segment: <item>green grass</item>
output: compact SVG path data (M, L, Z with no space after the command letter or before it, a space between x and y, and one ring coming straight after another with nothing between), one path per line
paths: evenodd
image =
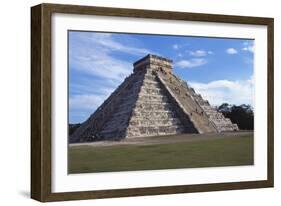
M252 134L247 136L239 137L240 136L217 139L207 140L202 140L190 142L166 144L144 145L121 145L97 147L92 147L88 145L74 146L69 148L69 173L109 172L116 171L127 171L142 170L165 169L188 168L223 166L228 166L249 165L253 164L253 138Z

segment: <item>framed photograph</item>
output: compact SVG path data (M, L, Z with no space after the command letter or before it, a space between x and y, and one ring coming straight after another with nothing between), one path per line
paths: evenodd
M160 11L50 4L41 4L31 8L31 183L31 197L42 202L99 198L180 193L242 189L273 187L274 178L273 159L274 150L273 139L273 19L268 18Z

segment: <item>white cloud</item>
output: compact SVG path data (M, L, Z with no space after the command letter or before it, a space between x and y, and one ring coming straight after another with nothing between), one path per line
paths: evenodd
M204 59L200 58L192 58L194 59L186 60L181 60L175 63L174 65L175 67L184 68L192 68L201 66L207 63L208 62Z
M174 44L172 47L174 48L172 49L178 50L179 49L179 45L178 44Z
M71 94L69 98L69 103L70 109L74 111L78 109L79 111L83 111L85 112L86 110L91 113L94 110L101 105L104 100L114 91L117 85L119 85L120 84L115 81L101 80L97 80L91 81L91 79L82 79L77 82L71 82L70 87Z
M237 54L238 52L236 49L232 48L228 48L227 50L226 48L226 53L231 54Z
M95 55L95 53L92 53L88 55L74 56L72 59L71 65L76 69L85 72L94 76L102 77L107 79L111 79L115 80L119 82L131 73L132 69L132 65L128 62L117 59L107 54L100 51L98 55Z
M254 47L245 47L241 49L244 51L254 52Z
M178 57L183 57L183 54L182 53L178 53Z
M191 56L200 57L206 56L208 52L204 50L198 50L194 51L189 51L189 53Z
M86 119L89 117L89 113L84 111L80 111L79 109L79 111L75 110L72 110L70 116L71 114L71 118L69 119L70 123L81 123ZM77 121L73 121L72 118L75 118L79 120Z
M117 41L113 39L111 34L105 33L95 33L91 34L91 42L109 49L112 51L119 51L124 53L128 53L134 55L145 55L149 53L153 53L149 50L144 48L140 48L130 45L129 43L125 44Z
M254 44L247 41L243 43L244 48L243 46L242 50L245 51L252 52L253 54L254 50Z
M203 98L207 100L213 105L219 105L226 102L227 103L239 105L242 104L249 104L253 106L254 106L254 84L252 76L249 80L239 81L222 80L218 80L207 83L193 82L189 82L190 85L194 88L197 93L201 94Z
M209 51L201 49L193 51L186 51L190 54L189 55L196 57L204 57L205 56L214 54L214 52L209 50Z
M83 110L88 109L92 110L100 106L103 102L108 96L110 94L106 95L90 94L89 95L85 94L81 95L74 95L69 98L69 106L71 110L79 109L83 108Z
M70 55L69 62L72 68L91 75L108 79L111 79L120 82L127 76L131 73L132 69L132 63L127 61L121 60L118 58L116 58L111 54L115 51L136 55L141 57L152 51L137 47L132 46L132 41L124 43L118 42L117 40L113 39L111 34L105 33L81 33L78 35L74 35L71 41L70 50Z
M83 79L83 78L78 81L74 82L70 82L70 86L69 84L70 90L72 95L81 95L86 94L93 95L91 94L99 95L103 96L111 93L119 84L119 82L107 80L101 79L103 80L99 80ZM98 87L96 86L99 85Z

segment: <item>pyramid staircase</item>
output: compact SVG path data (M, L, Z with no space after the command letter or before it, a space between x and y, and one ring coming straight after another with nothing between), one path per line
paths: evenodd
M162 73L158 73L158 77L160 80L165 85L179 102L185 110L185 111L190 117L192 121L196 126L200 133L224 132L231 131L235 131L239 130L237 124L233 124L229 118L225 118L222 113L219 112L214 108L210 105L208 101L203 99L201 95L196 93L194 89L188 85L185 81L182 80L178 77L172 74L168 75L163 75Z
M183 81L179 78L172 74L172 61L165 58L152 55L151 54L134 63L134 72L128 77L124 81L110 96L69 138L69 143L102 140L119 140L125 138L130 138L148 136L169 135L183 133L214 133L238 130L237 124L231 124L231 121L218 112L205 100Z

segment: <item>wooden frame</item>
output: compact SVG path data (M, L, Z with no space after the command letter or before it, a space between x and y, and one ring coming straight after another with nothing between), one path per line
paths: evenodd
M248 17L206 14L160 11L143 10L112 8L68 5L45 4L41 4L31 8L31 109L31 197L42 202L52 201L73 200L130 196L196 192L227 190L256 188L273 187L274 175L274 161L273 157L274 151L273 145L274 123L273 109L274 105L273 98L274 90L273 85L273 49L274 23L272 18ZM268 79L268 142L267 154L268 156L267 165L267 180L261 181L236 182L228 183L204 184L197 185L169 186L144 188L124 189L74 192L58 193L52 193L51 188L51 121L52 121L51 110L51 17L53 13L62 13L88 15L131 17L148 18L210 22L236 23L243 24L266 25L268 34L268 61L267 65Z

